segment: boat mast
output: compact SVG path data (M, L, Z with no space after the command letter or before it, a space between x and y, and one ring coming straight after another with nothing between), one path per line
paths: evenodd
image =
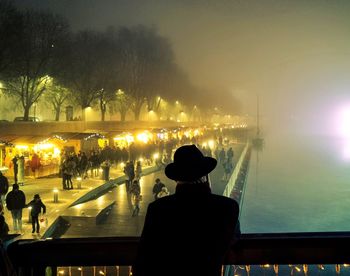
M257 95L257 134L258 138L260 134L259 117L259 95Z

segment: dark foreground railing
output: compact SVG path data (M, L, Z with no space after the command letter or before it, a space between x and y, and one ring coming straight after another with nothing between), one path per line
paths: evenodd
M57 267L78 266L131 266L136 256L138 238L132 237L114 237L112 238L84 238L64 239L42 240L19 240L9 245L7 249L9 256L20 275L34 275L38 276L43 275L46 267L53 267L52 271L54 276ZM339 264L350 263L350 232L323 232L321 233L269 234L243 234L241 238L233 248L232 254L225 262L225 264L253 265L278 264Z

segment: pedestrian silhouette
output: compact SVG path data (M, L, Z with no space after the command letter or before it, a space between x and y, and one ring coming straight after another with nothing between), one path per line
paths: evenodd
M177 149L174 155L174 162L167 165L164 171L167 177L177 182L175 194L160 198L149 204L142 233L140 239L137 258L133 270L133 275L140 276L160 275L175 276L200 275L221 276L221 266L239 232L239 225L238 221L239 207L236 201L227 197L216 195L211 193L208 174L217 166L217 160L211 157L205 157L195 145L186 145Z
M152 192L154 196L155 201L157 198L158 200L158 195L161 191L164 186L165 188L165 183L164 185L158 177L155 181L155 183L153 187Z

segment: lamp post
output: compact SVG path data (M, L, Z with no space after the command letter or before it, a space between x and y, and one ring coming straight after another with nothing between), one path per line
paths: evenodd
M81 187L82 177L77 177L77 188L80 189L81 189Z
M54 203L58 203L58 189L56 188L54 189L53 190L53 201Z

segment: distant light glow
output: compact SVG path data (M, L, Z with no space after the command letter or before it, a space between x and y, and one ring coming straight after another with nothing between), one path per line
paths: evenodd
M339 129L340 135L342 135L344 137L349 137L350 139L350 107L346 108L345 108L341 111Z

